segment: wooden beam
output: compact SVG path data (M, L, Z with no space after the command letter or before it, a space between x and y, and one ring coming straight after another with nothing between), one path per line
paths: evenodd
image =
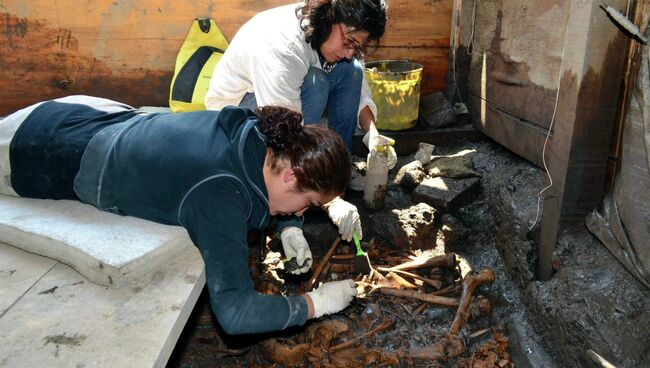
M539 276L547 280L552 274L551 260L558 234L568 225L584 221L584 216L593 209L601 198L607 169L608 150L613 134L625 54L626 37L610 20L597 3L554 0L478 2L474 18L471 10L475 0L461 0L460 49L472 51L470 65L456 69L467 70L469 107L477 128L509 149L541 167L547 168L554 184L545 192L539 240ZM627 1L613 0L608 5L624 10ZM544 157L542 153L547 136L548 140Z
M292 0L208 0L199 2L187 0L164 2L156 0L141 0L136 3L107 0L92 0L81 3L72 1L54 2L46 0L5 0L0 7L0 110L0 116L39 101L74 94L86 94L115 99L136 106L147 105L166 106L176 57L193 19L197 17L213 17L229 41L241 25L261 10L292 3ZM368 57L368 61L383 59L408 59L425 65L421 89L422 93L444 90L451 16L451 0L434 1L412 0L394 0L389 2L387 28L378 51Z
M616 129L615 138L610 147L610 153L605 186L605 192L609 192L614 186L615 177L619 167L622 142L623 138L624 124L627 114L627 109L631 98L631 94L635 86L640 65L643 46L639 41L634 38L629 38L628 42L622 92L619 99L618 109L616 119ZM647 26L650 15L650 3L647 1L636 1L632 17L633 23L639 26L640 30L645 30Z
M627 38L607 17L604 12L596 2L580 3L571 2L559 95L559 100L547 158L549 173L553 179L553 185L545 195L540 233L539 273L541 279L549 279L553 273L551 261L559 233L569 225L584 221L584 216L593 209L602 198L610 144L613 137L618 98L621 84ZM621 9L625 7L626 1L611 1L609 5Z

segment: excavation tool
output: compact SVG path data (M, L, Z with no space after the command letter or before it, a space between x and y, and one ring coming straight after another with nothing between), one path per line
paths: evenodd
M353 259L353 268L355 272L359 272L368 275L370 274L372 267L369 260L367 253L364 253L361 246L356 230L353 234L353 238L356 248L356 253Z
M290 258L286 258L282 260L284 267L285 272L286 272L290 273L302 267L302 265L297 264L297 260L295 256ZM303 264L312 260L311 258L306 258L303 263Z

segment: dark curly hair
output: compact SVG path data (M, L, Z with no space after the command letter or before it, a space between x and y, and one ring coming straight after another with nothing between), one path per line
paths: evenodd
M258 107L254 112L258 115L260 131L266 136L266 145L272 152L271 168L275 171L279 169L279 162L284 159L289 160L297 180L297 188L304 191L312 190L325 195L338 195L344 192L350 180L351 172L350 157L345 144L339 135L329 128L317 125L302 126L302 114L284 107L274 106Z
M366 45L367 49L364 53L369 54L377 48L380 39L384 32L387 18L387 6L384 0L306 0L295 10L304 33L306 41L310 43L312 48L318 51L330 34L332 24L342 23L356 30L369 32L369 36Z

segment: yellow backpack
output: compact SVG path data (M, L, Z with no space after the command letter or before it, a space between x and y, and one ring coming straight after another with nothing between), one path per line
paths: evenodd
M205 110L204 99L207 92L214 67L220 59L228 46L228 43L221 31L213 20L208 18L195 19L177 56L174 74L171 84L169 102L170 109L174 112L181 112L201 110Z

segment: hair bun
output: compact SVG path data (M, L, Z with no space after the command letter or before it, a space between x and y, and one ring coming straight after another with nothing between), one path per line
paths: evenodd
M265 106L254 110L260 119L260 129L267 139L267 144L275 151L282 151L286 149L292 144L296 143L299 139L298 135L302 132L303 128L302 123L302 114L284 107L274 106Z

